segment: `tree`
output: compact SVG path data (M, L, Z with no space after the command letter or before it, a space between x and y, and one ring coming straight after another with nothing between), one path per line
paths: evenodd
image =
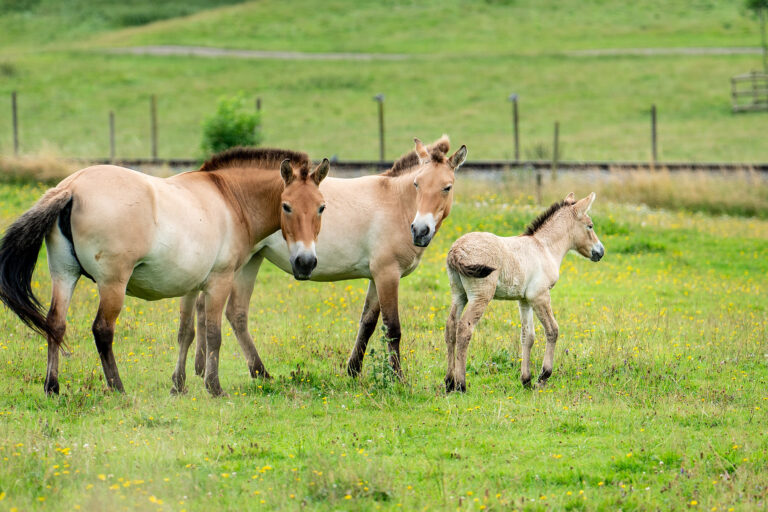
M219 99L216 112L202 122L203 134L201 148L205 156L222 151L235 146L257 146L263 138L260 129L261 120L259 112L249 109L243 93L233 97L223 97Z
M745 0L745 6L756 14L760 20L761 40L763 51L763 60L764 72L768 74L768 42L766 38L766 18L768 15L768 0Z

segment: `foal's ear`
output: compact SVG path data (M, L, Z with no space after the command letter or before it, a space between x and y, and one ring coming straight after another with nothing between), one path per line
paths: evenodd
M467 149L465 145L463 145L449 158L449 164L455 172L465 161L467 154Z
M423 165L429 162L430 158L429 153L427 149L423 144L420 139L414 138L415 145L415 149L417 156L419 160L419 165Z
M570 192L565 198L564 201L565 203L569 203L573 204L576 203L576 200L574 192Z
M295 174L294 176L293 170L290 164L290 159L284 159L281 163L280 168L281 176L287 187L295 178Z
M593 191L590 195L578 201L574 206L577 213L578 217L581 217L587 213L590 209L592 204L597 196Z
M323 160L316 168L311 174L310 176L317 185L328 175L330 167L330 162L327 157L323 159Z

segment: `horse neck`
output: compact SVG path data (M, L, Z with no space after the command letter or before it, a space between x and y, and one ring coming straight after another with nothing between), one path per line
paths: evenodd
M539 228L533 235L550 253L555 259L559 268L568 251L573 248L573 239L571 232L570 219L564 217L570 213L563 211L557 213L552 219Z
M219 174L219 178L226 184L220 188L225 198L232 204L234 209L243 222L249 238L251 245L280 229L280 216L279 211L282 193L284 189L284 183L279 172L256 169L231 169Z

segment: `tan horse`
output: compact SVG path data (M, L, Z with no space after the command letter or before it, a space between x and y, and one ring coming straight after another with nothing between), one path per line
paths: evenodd
M218 377L221 312L232 285L236 270L249 260L256 243L282 227L291 250L294 275L307 278L317 260L311 248L318 234L324 201L318 187L330 167L327 159L310 175L307 155L290 151L234 149L215 156L196 171L161 179L116 166L94 166L78 171L53 188L7 229L0 245L0 299L28 325L48 338L48 364L44 388L47 393L58 393L58 359L65 332L67 311L77 279L83 274L97 283L100 300L92 331L109 388L124 391L112 349L115 324L126 294L148 300L182 296L182 316L179 342L184 352L193 339L193 308L196 295L202 290L206 315L206 387L214 396L222 393ZM46 317L29 285L43 239L46 243L52 286L51 306ZM182 367L175 375L176 390L183 390L184 374Z
M573 250L597 263L604 254L604 247L595 234L592 221L587 214L595 198L594 192L577 203L572 192L561 202L554 204L531 224L522 236L500 237L490 233L474 232L462 236L452 245L447 257L447 266L451 288L452 302L445 330L447 356L446 391L466 391L466 363L468 346L474 329L492 299L519 300L522 351L521 380L524 386L531 387L530 353L534 340L533 312L544 326L547 342L539 382L543 386L552 373L555 344L558 336L558 326L550 307L550 290L557 282L561 263L567 252Z
M355 346L347 362L347 372L354 377L360 373L368 341L375 329L380 313L387 332L391 366L401 376L399 344L401 335L398 307L399 280L416 269L427 246L450 211L453 197L454 172L465 162L467 151L464 145L450 157L445 158L450 145L446 135L427 148L415 138L415 150L402 157L386 173L350 179L327 178L319 187L329 206L317 244L318 264L310 278L314 281L336 281L361 278L370 279ZM289 268L289 249L278 233L258 245L261 249L239 273L226 311L244 354L252 376L269 376L259 356L247 327L249 301L261 263L265 257L286 272ZM202 374L205 351L198 337L196 364L196 373ZM198 306L198 326L203 312Z

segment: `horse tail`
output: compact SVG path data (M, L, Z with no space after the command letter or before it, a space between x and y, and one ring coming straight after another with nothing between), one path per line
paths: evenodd
M41 246L44 239L56 222L61 211L71 202L72 196L71 190L58 187L49 190L35 205L23 214L8 228L0 242L0 299L9 308L28 326L37 332L54 340L58 339L56 332L48 323L42 305L32 291L31 282Z
M446 263L449 268L464 276L476 278L485 278L497 269L481 264L468 264L462 262L459 255L452 248L448 254Z

